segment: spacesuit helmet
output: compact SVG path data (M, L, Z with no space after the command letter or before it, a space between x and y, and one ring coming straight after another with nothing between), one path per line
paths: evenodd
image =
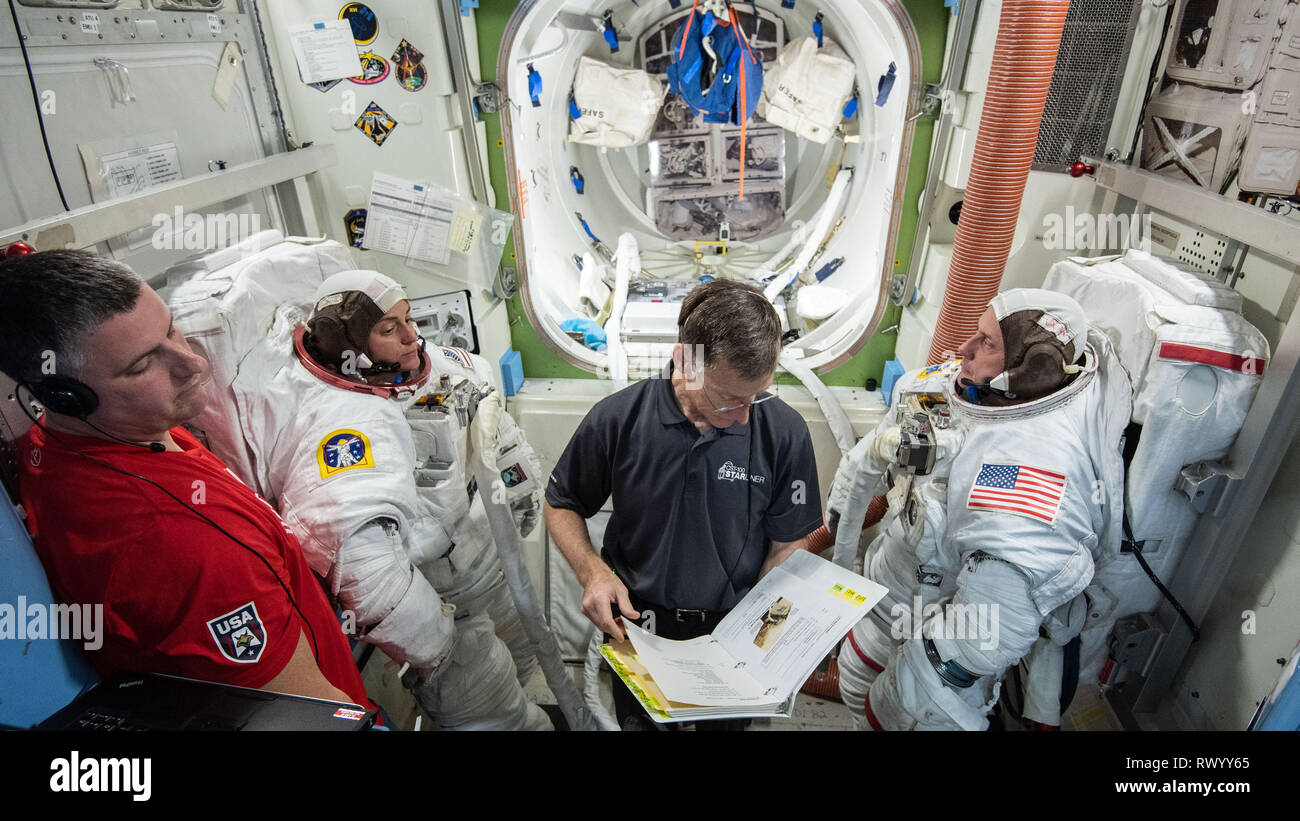
M373 270L350 270L331 275L317 289L312 313L306 322L307 331L302 342L306 351L318 364L334 372L364 376L401 370L397 363L377 362L372 359L369 344L370 330L398 303L408 298L402 286L388 276Z
M1077 364L1084 354L1088 324L1085 314L1077 302L1067 295L1042 289L1012 289L996 296L990 303L1003 337L1004 371L990 380L988 387L1017 402L1030 401L1048 395L1071 382L1080 369Z

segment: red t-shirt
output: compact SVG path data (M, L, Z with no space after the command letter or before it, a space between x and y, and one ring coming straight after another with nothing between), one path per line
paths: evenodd
M283 670L295 651L300 633L316 646L321 674L355 702L372 708L340 624L303 556L297 538L270 506L234 475L221 460L180 427L170 432L183 451L156 453L140 447L33 427L18 443L19 490L33 542L56 595L65 603L103 603L103 647L87 655L103 677L120 671L155 672L255 688L263 686ZM121 470L153 480L248 546L254 554L147 481L117 473L75 452L72 447ZM306 628L285 591L286 586L312 629Z

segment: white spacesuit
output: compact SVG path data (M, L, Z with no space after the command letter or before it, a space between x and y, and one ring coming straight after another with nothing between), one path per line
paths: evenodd
M535 522L540 493L535 455L510 416L503 411L486 361L459 349L433 348L421 352L419 369L364 381L374 364L365 356L363 331L357 349L341 351L359 376L337 373L313 359L308 328L294 323L293 311L282 311L262 348L281 355L249 356L235 387L247 391L246 435L284 519L298 533L311 568L323 577L370 641L410 668L403 680L442 729L551 729L547 715L525 698L521 684L535 668L535 653L510 596L486 516L468 466L483 453L503 482L493 492L503 494L526 533ZM318 290L314 323L323 312L340 310L340 293L359 309L346 319L366 328L407 296L396 282L374 271L351 271L329 277ZM283 359L289 345L296 353L292 360Z
M1032 658L1024 714L1033 720L1059 725L1061 649L1084 625L1083 592L1092 577L1094 555L1121 538L1122 435L1132 407L1129 386L1105 336L1087 327L1081 308L1066 296L1025 288L1000 295L991 303L1000 324L1010 317L1033 332L1028 351L1058 351L1044 360L1059 386L1035 399L1030 392L1011 393L1028 368L1023 335L1006 349L1007 370L980 386L957 385L961 361L915 370L900 379L887 417L841 461L828 503L830 521L836 522L836 562L853 562L868 503L886 490L890 508L863 559L863 574L889 588L889 596L850 632L839 653L841 693L862 729L985 729L1005 670L1027 656Z

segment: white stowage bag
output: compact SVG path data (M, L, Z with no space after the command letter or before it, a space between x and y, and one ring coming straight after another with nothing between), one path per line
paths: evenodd
M767 73L756 111L762 117L816 143L828 143L843 115L843 109L852 94L855 77L854 65L837 44L825 37L823 48L818 48L815 37L804 37L789 43Z
M569 141L607 148L623 148L642 144L648 140L666 93L666 86L656 78L641 70L615 67L584 56L580 60L573 86L574 101L583 115L570 121Z

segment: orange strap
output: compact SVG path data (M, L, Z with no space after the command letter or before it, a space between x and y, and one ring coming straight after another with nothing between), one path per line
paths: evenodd
M688 16L688 19L685 30L683 34L679 51L678 59L680 59L683 53L696 9L698 5L698 0L694 0L691 12Z
M742 121L740 125L740 155L739 200L744 201L744 179L747 156L746 152L748 116L746 111L747 101L746 83L747 69L743 57L740 62L739 104ZM753 58L746 39L743 35L734 8L729 6L728 11L738 41L752 62Z

